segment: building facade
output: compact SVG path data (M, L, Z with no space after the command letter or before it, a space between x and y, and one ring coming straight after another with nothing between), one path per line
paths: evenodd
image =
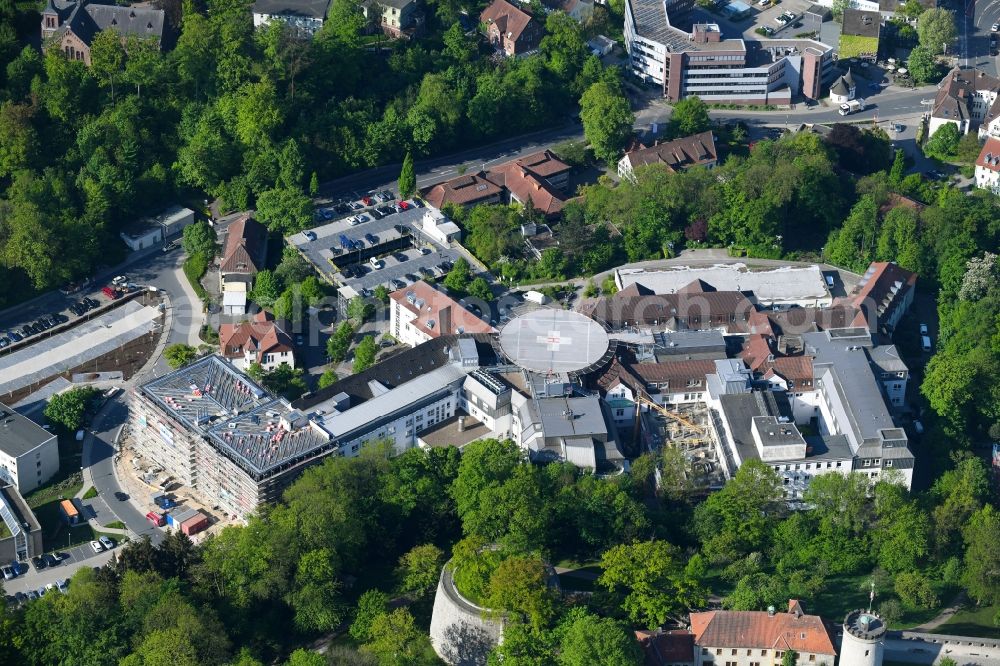
M975 165L975 184L977 188L988 190L1000 195L1000 139L993 136L988 136Z
M302 36L311 37L323 27L331 0L256 0L253 5L253 20L255 29L275 21L279 21L286 24L296 33Z
M68 59L81 61L89 67L91 63L90 48L95 35L105 30L114 30L124 39L134 37L153 40L159 48L163 40L165 21L164 11L140 6L126 6L92 3L87 0L49 0L41 13L41 41L44 48L58 48Z
M712 23L690 23L693 0L628 0L625 4L625 43L629 58L629 70L642 80L662 86L664 96L671 102L695 95L709 103L721 103L786 105L799 95L811 99L819 99L821 86L833 76L833 49L821 42L805 39L753 41L742 38L724 40L719 25Z
M271 371L282 365L294 366L295 361L291 338L273 319L267 312L262 311L253 316L252 321L245 321L238 324L221 324L219 333L221 354L240 369L245 371L254 363L259 363L264 371Z
M974 68L962 69L956 67L949 72L938 86L938 92L935 98L928 127L928 136L932 136L942 126L949 123L955 124L961 135L978 129L980 136L1000 133L1000 104L997 99L1000 94L1000 79Z
M0 404L0 485L6 483L15 487L20 494L24 495L45 484L59 469L59 457L58 444L56 435L5 405Z
M496 50L506 56L519 56L534 51L539 47L543 32L541 24L529 13L505 0L495 0L480 14L480 23L485 25L488 41Z
M413 347L443 335L486 334L496 331L491 325L474 315L449 296L421 280L411 285L390 294L390 333L398 341L409 346Z

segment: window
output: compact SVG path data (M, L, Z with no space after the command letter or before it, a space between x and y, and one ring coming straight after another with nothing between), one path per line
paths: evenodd
M813 662L815 662L816 655L814 654L810 654L809 657L808 661Z
M767 656L767 649L762 649L761 652L761 656Z
M722 654L722 650L721 648L717 648L716 651L716 655L720 655Z
M733 656L737 656L737 648L736 650L735 648L731 650L731 655Z
M863 466L866 467L870 467L872 462L870 459L865 459L863 462Z
M891 468L893 465L893 461L891 460L887 460L886 462L886 466L887 468Z

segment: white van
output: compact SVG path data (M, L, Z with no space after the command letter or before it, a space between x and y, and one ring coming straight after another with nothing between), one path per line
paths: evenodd
M930 352L932 349L932 345L930 337L926 335L921 335L921 345L922 351L926 352Z

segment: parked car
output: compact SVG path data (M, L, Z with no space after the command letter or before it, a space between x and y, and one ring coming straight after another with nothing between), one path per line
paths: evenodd
M51 567L57 566L60 562L52 553L47 553L42 556L48 566Z
M68 579L59 579L57 582L57 587L60 592L64 594L68 593L68 583L69 583Z
M91 541L90 544L91 547L95 553L101 553L104 549L101 543L97 541Z
M400 262L404 262L408 260L408 256L405 254L401 252L397 252L392 255L396 260Z
M21 335L15 331L9 331L7 335L11 339L15 342L19 341L23 339Z
M306 231L305 230L304 235L309 241L313 241L317 240L317 235L312 231Z
M370 233L365 233L365 239L369 244L374 246L379 242L377 237Z
M11 567L5 566L0 569L5 580L11 580L16 577Z
M397 204L399 209L404 211L410 209L410 205L407 201L403 200L405 201L401 201Z
M381 212L380 209L374 208L369 211L373 218L377 220L382 219L385 215L385 213Z
M928 335L928 328L927 324L923 323L919 323L919 332L921 336L925 336Z
M1000 31L1000 22L996 22L992 24L991 28L991 32L996 32Z
M921 347L923 352L930 352L932 349L932 343L930 337L926 335L921 335Z
M101 289L102 293L111 300L114 300L118 298L118 293L113 289L107 286L106 286Z
M164 514L155 511L151 511L146 514L146 519L148 520L156 526L161 527L166 525L166 518Z
M110 550L114 548L115 544L113 540L106 536L101 535L99 538L100 543L105 549Z
M46 563L40 556L36 556L32 558L32 563L35 567L36 570L40 570L46 568Z

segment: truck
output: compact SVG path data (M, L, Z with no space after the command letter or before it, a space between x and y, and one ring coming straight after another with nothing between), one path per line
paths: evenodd
M864 110L866 106L864 99L857 99L846 102L840 105L839 114L843 116L849 115L856 112Z

